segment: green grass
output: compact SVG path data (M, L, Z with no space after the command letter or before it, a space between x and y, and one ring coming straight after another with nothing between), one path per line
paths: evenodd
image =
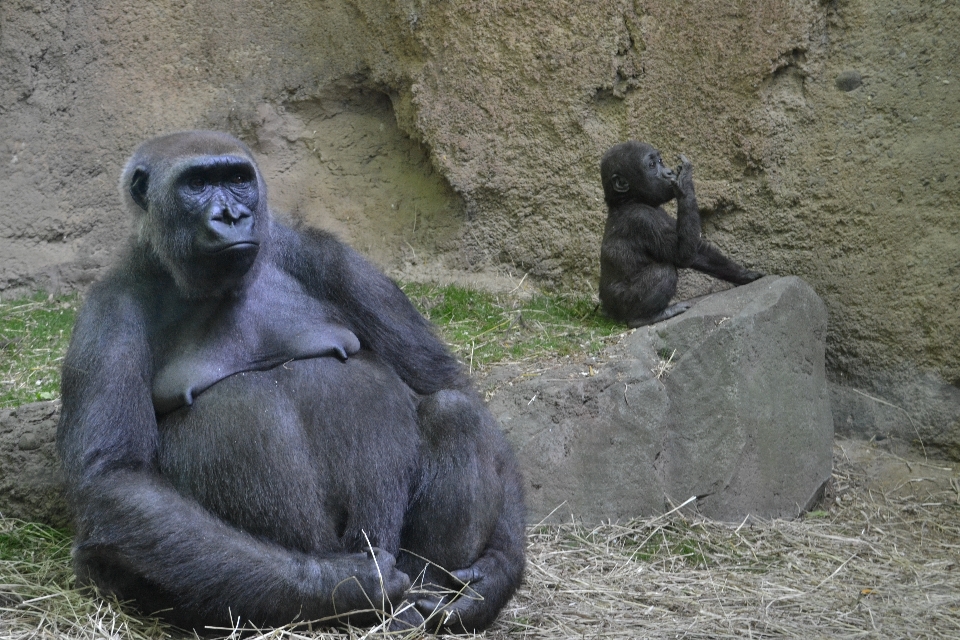
M40 400L51 400L59 397L60 369L75 317L79 299L77 295L56 297L39 295L31 298L8 302L0 300L0 408L9 407Z
M0 526L0 562L15 562L36 563L41 559L57 559L68 565L70 561L70 545L71 539L69 533L37 523L3 520L4 526Z
M521 300L507 294L496 294L450 285L403 284L402 288L422 313L437 326L440 335L472 371L499 362L558 357L576 354L597 355L606 344L609 337L625 330L601 315L596 309L596 303L588 298L559 295L538 294L528 300Z
M588 298L542 294L523 300L508 294L494 294L453 285L407 284L400 285L420 311L438 327L438 333L472 372L498 362L561 357L574 354L597 355L610 337L624 330L598 313L594 302ZM0 303L0 408L42 400L52 400L59 396L60 368L79 303L77 295L56 297L39 295L32 298Z

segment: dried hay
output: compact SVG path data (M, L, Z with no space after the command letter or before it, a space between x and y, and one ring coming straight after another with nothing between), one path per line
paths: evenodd
M732 526L678 515L589 528L574 525L541 528L532 532L526 588L515 598L506 617L524 638L812 638L960 638L960 485L955 472L929 492L906 494L901 487L879 494L867 487L864 477L838 447L834 479L836 496L828 511L815 512L798 521L746 522Z
M960 638L960 483L955 466L925 463L905 463L909 472L899 481L890 474L877 478L871 461L890 454L846 442L836 446L834 492L825 508L796 521L746 522L736 525L714 523L678 512L665 516L591 527L575 523L531 528L526 583L485 638L782 638ZM0 561L0 638L121 638L150 639L171 637L170 630L148 620L127 617L117 606L73 590L64 550L27 562ZM380 630L349 629L337 632L309 632L281 629L247 635L254 638L345 638L356 639L425 637L422 631L393 635Z

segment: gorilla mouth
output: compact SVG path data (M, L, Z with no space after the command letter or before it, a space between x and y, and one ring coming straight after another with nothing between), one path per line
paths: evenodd
M246 251L258 249L260 243L253 241L241 241L219 247L209 252L215 254L238 251Z

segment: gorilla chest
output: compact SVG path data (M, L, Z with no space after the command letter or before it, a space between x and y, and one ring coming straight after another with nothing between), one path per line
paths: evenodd
M191 406L183 406L159 419L161 473L180 491L223 519L250 532L305 550L329 549L331 541L342 540L350 530L376 531L377 507L407 504L419 449L419 433L413 394L393 372L363 352L343 361L331 357L294 361L270 370L238 373L218 382L196 398Z
M330 356L345 359L360 349L359 339L351 331L338 322L328 305L307 295L294 279L268 264L241 296L199 302L186 305L172 304L171 317L161 325L154 342L157 366L152 385L152 397L155 410L161 415L192 404L197 396L215 384L237 373L267 370L293 360Z

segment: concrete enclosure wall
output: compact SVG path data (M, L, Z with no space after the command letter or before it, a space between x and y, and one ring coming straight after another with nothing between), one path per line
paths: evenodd
M129 231L114 185L126 156L143 138L179 128L228 129L250 143L263 163L274 205L295 221L332 228L395 275L429 278L455 271L526 273L543 285L595 291L604 211L596 164L604 148L627 137L652 141L671 159L682 151L694 161L707 238L752 267L774 274L797 274L813 285L830 310L827 356L838 428L874 435L898 434L960 457L960 151L960 75L960 4L946 0L705 0L694 4L654 0L293 0L285 2L3 0L0 9L0 291L4 298L37 289L81 289L101 272ZM688 275L684 293L704 292L717 284Z

